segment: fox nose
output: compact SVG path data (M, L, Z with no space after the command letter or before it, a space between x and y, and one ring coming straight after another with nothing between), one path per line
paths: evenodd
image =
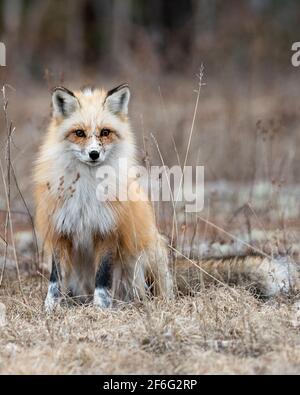
M96 161L99 157L99 152L94 150L89 153L89 157L94 161Z

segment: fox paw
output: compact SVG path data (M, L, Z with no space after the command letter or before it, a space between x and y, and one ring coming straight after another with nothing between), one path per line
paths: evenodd
M59 292L56 284L50 284L48 288L48 290L46 298L44 302L44 308L47 314L53 312L56 307L60 304L61 298L59 295Z
M112 300L110 295L107 289L105 288L96 288L94 293L93 304L95 306L102 309L109 308L112 306Z
M55 298L52 296L47 295L47 296L44 302L44 308L46 313L52 313L55 309L60 303L60 299Z

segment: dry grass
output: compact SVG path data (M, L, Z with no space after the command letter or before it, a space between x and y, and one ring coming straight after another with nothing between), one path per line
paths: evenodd
M157 300L142 304L119 306L113 310L99 311L92 307L60 307L50 318L42 310L42 295L39 278L30 278L24 279L23 286L29 305L23 305L17 281L6 281L1 291L1 300L6 306L6 325L1 327L0 338L0 372L24 374L28 373L71 374L173 374L246 373L255 374L278 373L299 373L300 365L300 342L299 329L300 325L299 302L294 299L279 299L265 303L256 299L243 289L238 289L238 298L224 287L210 288L193 297L185 297L172 302Z
M99 311L92 307L61 307L50 317L44 313L42 306L48 282L40 276L25 274L36 271L36 252L30 219L20 194L13 182L10 186L11 218L12 235L7 229L7 207L2 179L0 185L0 233L10 244L6 254L4 245L0 244L0 267L2 271L5 254L7 259L4 280L0 288L0 373L119 373L128 374L159 373L163 374L182 373L208 374L213 373L300 373L300 302L293 296L262 302L240 287L234 294L225 287L213 287L203 290L194 297L184 297L172 302L157 300L141 304L119 306L114 310ZM201 101L187 164L204 164L206 173L205 207L200 217L217 226L212 226L199 218L188 218L179 210L177 248L187 256L222 256L249 252L245 247L249 244L268 253L288 253L299 261L299 205L300 189L295 185L299 174L299 117L297 85L288 80L284 89L278 80L271 88L253 79L251 93L245 86L215 81L211 78L201 93ZM148 152L152 163L160 164L156 147L149 136L153 133L156 137L164 160L169 166L184 161L195 100L195 81L165 78L161 88L156 78L147 80L135 75L131 83L134 96L132 111L134 128L141 146L144 134L147 147L140 157L146 161ZM43 88L17 81L16 87L18 94L10 93L10 114L16 128L11 141L11 158L20 190L33 214L30 174L37 147L44 132L49 108L49 93ZM172 228L171 214L161 206L156 209L161 218L160 229L169 234ZM21 271L21 287L15 276L16 264L12 240L14 238ZM1 159L6 163L5 148L6 134L4 129L1 136ZM66 81L66 87L78 86L86 80L78 82ZM121 81L106 83L108 88ZM5 305L6 319L1 314Z

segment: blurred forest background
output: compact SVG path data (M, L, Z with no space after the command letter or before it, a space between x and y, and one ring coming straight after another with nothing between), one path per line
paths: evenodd
M207 178L212 179L227 179L252 180L257 170L253 162L257 148L257 135L272 140L272 153L257 153L265 158L258 177L277 176L282 172L294 183L295 167L300 168L299 151L295 152L299 139L295 130L298 118L298 80L300 71L291 65L291 43L300 40L300 3L296 0L181 0L177 1L169 0L0 0L0 36L7 49L7 66L0 69L1 83L10 83L16 90L16 117L20 117L19 136L26 126L22 119L22 113L41 123L38 116L49 114L49 106L42 106L43 100L49 100L48 91L53 85L64 83L72 89L90 83L108 88L125 81L133 88L133 122L139 138L143 129L156 133L168 166L184 158L193 111L199 66L204 63L206 85L201 96L201 109L189 158L192 165L198 160L207 166ZM280 156L284 159L280 170L269 163ZM288 142L292 134L296 141ZM275 135L281 134L276 144Z
M300 2L295 0L67 0L0 0L0 39L5 43L7 51L7 67L0 67L0 83L12 86L6 88L8 121L12 120L15 129L9 139L3 110L0 116L1 157L4 167L8 160L7 142L10 141L10 160L18 185L11 179L10 194L11 208L24 212L24 203L20 191L33 213L31 171L38 147L45 132L50 113L50 89L60 83L72 90L89 83L109 89L123 82L128 82L133 93L130 112L139 147L140 160L161 165L161 155L166 165L182 164L187 155L187 164L205 165L206 195L205 212L220 223L231 222L240 215L249 240L249 217L265 219L264 226L274 226L284 218L298 218L300 213L299 203L300 151L300 109L299 88L300 68L291 66L292 44L300 40ZM200 64L204 64L204 77L190 146L187 152L199 81ZM7 205L1 184L0 203L4 210ZM244 210L249 201L252 209ZM240 222L236 225L240 233Z
M111 73L129 70L130 74L135 71L153 73L175 72L191 74L198 68L200 62L205 62L210 74L236 66L234 71L249 72L263 68L266 73L282 71L289 63L289 53L292 42L297 41L299 32L300 6L298 0L178 0L89 0L1 0L0 5L0 34L8 49L8 66L16 68L18 72L26 72L34 78L42 78L46 67L71 68L72 73L79 72L100 70Z

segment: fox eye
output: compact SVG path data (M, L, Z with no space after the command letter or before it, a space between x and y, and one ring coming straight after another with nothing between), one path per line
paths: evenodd
M81 138L86 137L85 132L82 130L77 130L74 132L76 136Z
M100 137L108 137L111 132L109 129L102 129L100 133Z

